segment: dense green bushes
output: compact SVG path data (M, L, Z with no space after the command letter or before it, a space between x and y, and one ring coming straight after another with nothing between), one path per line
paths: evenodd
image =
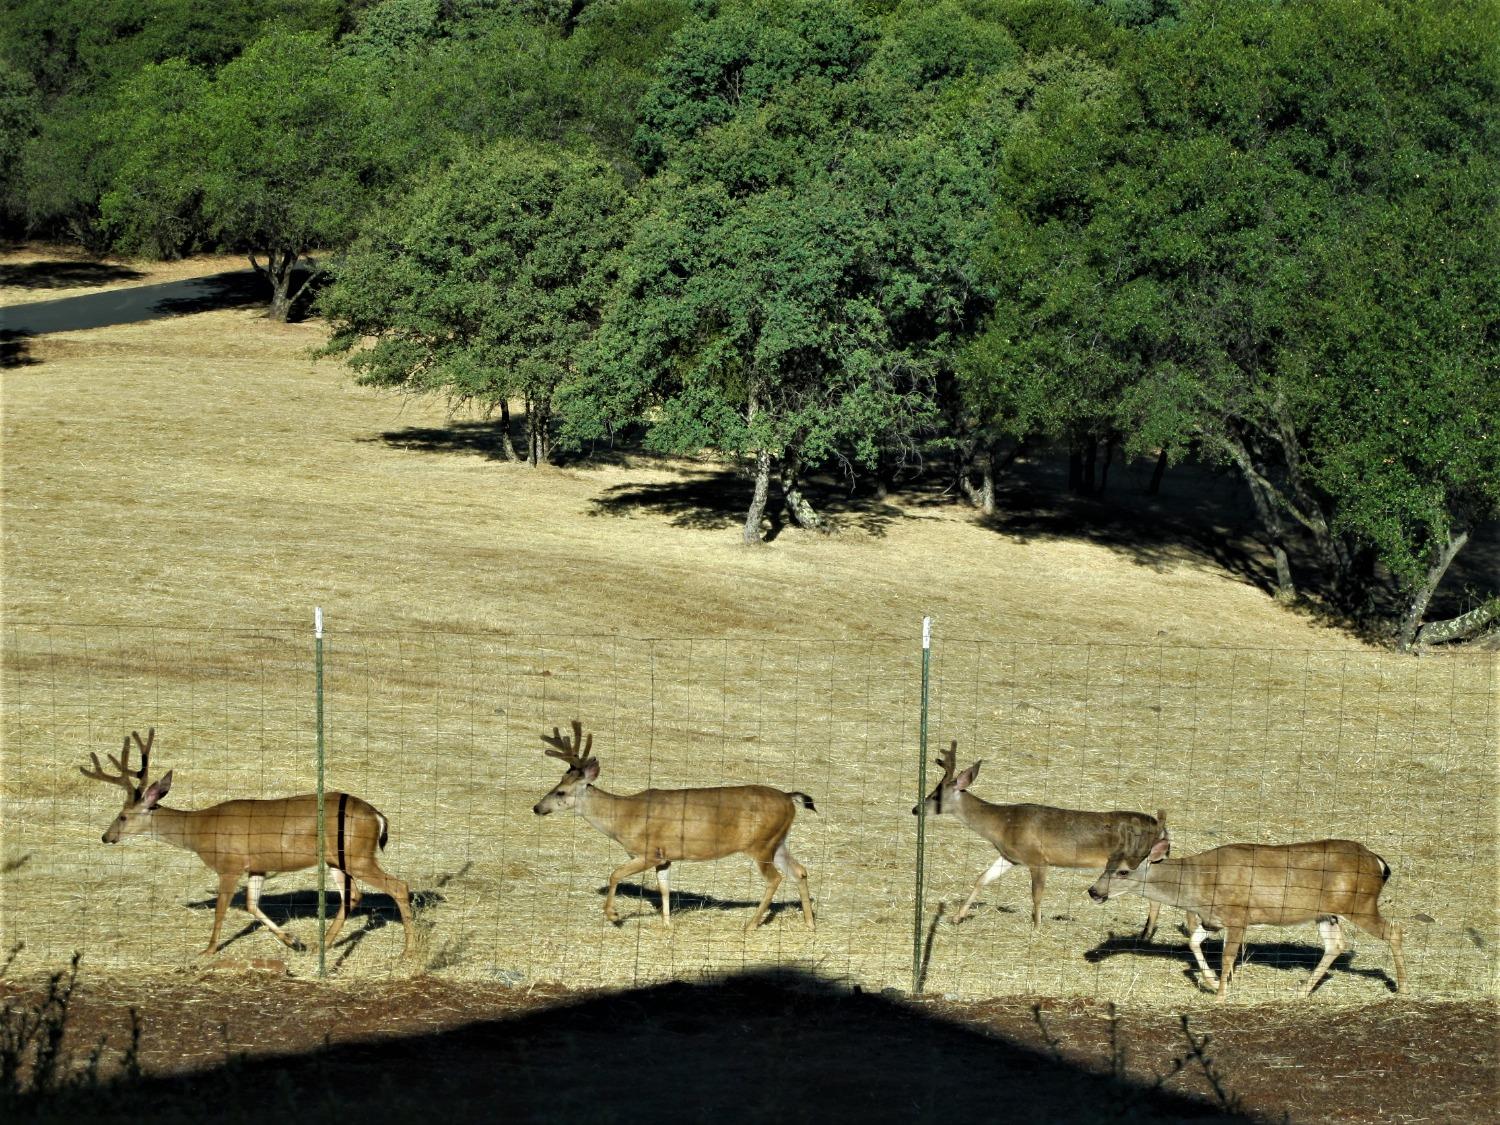
M525 402L532 462L627 430L659 451L711 450L749 465L744 537L757 540L770 502L807 528L825 525L804 483L814 469L880 477L915 451L947 457L962 492L989 506L1003 455L1029 441L1220 461L1242 476L1259 513L1283 597L1313 585L1351 619L1384 614L1398 643L1409 644L1451 559L1500 507L1496 119L1500 25L1494 3L1352 0L1316 5L1060 0L698 0L281 2L78 4L15 4L0 37L0 186L7 229L159 256L234 247L263 260L277 316L292 309L291 268L310 250L334 252L321 309L364 380L498 407ZM1295 572L1298 545L1315 560L1316 583Z

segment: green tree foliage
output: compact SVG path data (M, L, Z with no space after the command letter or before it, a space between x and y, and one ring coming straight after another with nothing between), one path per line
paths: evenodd
M37 232L74 238L102 250L108 241L98 222L98 203L123 155L97 135L100 115L106 113L116 90L148 66L175 60L211 70L228 62L272 25L292 30L332 30L340 19L341 0L229 0L209 5L190 0L15 0L0 23L0 72L10 70L26 76L34 93L34 120L1 188L6 192L0 209Z
M388 0L361 13L356 29L341 42L341 51L376 64L369 70L386 158L401 174L410 176L464 148L482 148L504 137L550 143L581 151L601 151L628 173L630 138L635 128L634 106L649 82L648 70L685 11L683 0L627 0L587 6L570 19L556 23L531 17L519 6L475 0L452 4L426 0Z
M554 391L559 379L572 369L590 336L632 218L633 203L619 176L598 160L516 142L502 142L481 153L462 157L443 175L373 216L364 233L334 270L334 280L318 302L333 327L327 353L345 355L363 383L417 393L441 393L454 402L497 408L508 423L507 402L514 397L525 401L529 461L536 465L547 458ZM507 428L501 450L513 457Z
M272 288L270 316L285 320L298 294L292 287L298 262L311 251L349 243L378 182L380 166L372 147L362 64L337 56L321 36L277 30L262 38L208 79L179 61L146 68L125 85L98 121L120 163L102 200L104 220L120 246L165 253L197 238L211 244L244 250Z
M1351 2L1302 8L1202 4L1178 27L1138 38L1122 57L1117 90L1062 98L1009 148L990 261L1004 298L963 366L972 402L1000 425L1056 432L1078 425L1120 429L1139 446L1199 447L1238 466L1263 517L1284 593L1293 589L1287 537L1294 526L1310 537L1346 609L1372 588L1377 559L1409 599L1427 596L1451 538L1447 528L1494 508L1494 432L1485 430L1483 388L1493 386L1493 221L1495 76L1493 38L1480 35L1478 10ZM1417 400L1454 412L1428 453L1402 453L1403 474L1378 469L1393 447L1411 444Z
M647 212L627 249L628 262L587 365L564 389L565 437L578 442L638 419L648 423L648 445L678 454L709 449L750 461L753 481L744 529L745 541L757 541L774 471L789 515L805 527L823 523L799 487L805 467L827 463L872 464L884 443L907 441L933 422L936 384L951 343L980 302L966 270L969 223L980 215L989 186L975 146L950 120L931 114L944 81L1006 61L1014 54L1004 36L973 24L955 4L903 17L906 35L881 43L881 26L842 4L792 2L773 5L725 5L715 16L684 25L642 105L637 147L644 164L657 173L646 189Z

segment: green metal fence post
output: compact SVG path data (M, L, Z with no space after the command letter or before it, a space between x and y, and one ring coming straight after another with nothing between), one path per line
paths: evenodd
M931 617L924 617L923 621L917 806L917 829L912 978L912 995L920 991L922 969L922 932L924 905L925 803L930 663Z
M323 617L321 607L315 608L316 744L316 769L318 868L317 912L318 930L318 975L320 980L326 977L326 950L325 939L327 865L326 860L325 774Z

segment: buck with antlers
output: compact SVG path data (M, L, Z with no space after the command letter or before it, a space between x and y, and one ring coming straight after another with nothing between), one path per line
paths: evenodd
M569 767L557 785L532 807L537 816L571 810L623 846L632 858L610 873L604 912L610 923L620 922L613 902L619 881L653 867L657 872L663 925L671 926L668 869L676 860L712 860L744 852L755 863L766 882L765 894L745 929L752 930L764 919L784 874L796 878L806 927L815 926L805 869L791 854L786 843L798 806L816 812L811 796L757 785L680 789L650 789L628 796L616 796L594 786L600 767L592 752L592 733L584 738L581 721L574 720L572 742L555 727L552 736L541 736L550 748L544 752Z
M923 804L930 815L953 814L994 846L1000 855L981 875L953 922L963 922L981 890L1017 865L1028 868L1031 881L1033 926L1038 926L1047 867L1098 870L1100 864L1141 831L1150 830L1153 840L1159 823L1164 823L1164 812L1156 818L1142 812L1097 812L1073 810L1034 804L995 805L968 792L980 769L981 760L959 773L956 769L956 740L936 760L945 773ZM1159 907L1153 901L1141 937L1148 941L1156 930Z
M289 948L300 949L301 945L263 913L258 902L267 874L300 870L318 863L317 798L315 794L260 800L232 800L199 810L175 810L159 804L171 788L173 771L148 784L149 758L154 737L154 727L143 743L137 731L126 737L120 758L107 755L117 773L105 773L96 754L90 752L93 768L79 767L84 776L122 786L127 794L122 811L101 837L109 845L135 835L149 835L196 853L219 877L214 924L205 955L215 954L226 908L242 876L248 876L246 909ZM405 933L404 955L411 954L413 937L408 885L380 869L375 853L387 843L388 820L367 802L346 793L325 793L327 825L325 857L339 895L339 908L327 932L326 941L331 944L360 895L357 879L389 894L399 909ZM140 769L132 771L128 764L132 737L140 753Z
M1365 846L1352 840L1332 839L1285 845L1228 844L1186 858L1168 859L1170 845L1163 826L1159 833L1141 834L1113 854L1089 893L1099 904L1129 891L1188 912L1190 948L1207 984L1216 987L1218 1002L1223 1002L1248 925L1292 925L1317 920L1325 951L1301 994L1309 995L1345 947L1340 921L1346 919L1390 944L1398 992L1406 990L1401 926L1380 916L1378 900L1391 874L1389 864ZM1215 977L1200 948L1210 929L1226 929L1220 974Z

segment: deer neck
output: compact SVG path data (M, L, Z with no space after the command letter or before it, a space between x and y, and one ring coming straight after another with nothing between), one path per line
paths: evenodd
M580 792L575 800L574 811L585 819L593 828L614 839L618 840L615 830L622 806L629 799L617 796L589 784Z
M958 790L954 796L953 807L958 816L967 826L981 835L986 835L985 831L995 820L997 806L990 803L965 790Z
M173 809L158 805L151 813L149 825L143 833L178 847L197 852L196 829L198 825L198 816L192 811Z
M1131 889L1149 900L1169 906L1186 908L1191 906L1192 890L1188 877L1188 869L1182 861L1168 858L1148 866L1143 876L1129 881Z

